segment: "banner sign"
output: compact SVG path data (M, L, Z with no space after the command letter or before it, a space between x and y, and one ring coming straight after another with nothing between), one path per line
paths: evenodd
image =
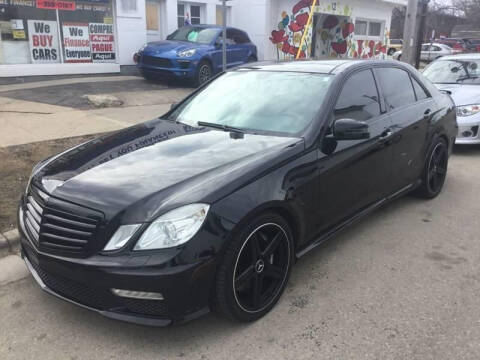
M29 44L32 63L58 63L60 60L59 54L57 26L56 21L32 20L27 20L29 39Z
M37 8L44 9L53 9L74 11L75 9L75 3L74 1L52 0L36 0L36 2Z
M90 40L92 55L93 62L115 62L114 30L113 24L94 23L90 23L89 26Z
M91 53L89 35L89 28L88 23L77 23L65 22L62 24L63 42L65 54L65 62L72 63L80 63L91 62Z

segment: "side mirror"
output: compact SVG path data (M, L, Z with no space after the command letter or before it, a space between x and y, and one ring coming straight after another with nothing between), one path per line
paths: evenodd
M217 48L221 48L223 44L223 39L222 37L218 37L215 43L215 47Z
M333 135L336 140L355 140L366 139L370 138L369 127L366 122L349 119L337 119L333 124Z

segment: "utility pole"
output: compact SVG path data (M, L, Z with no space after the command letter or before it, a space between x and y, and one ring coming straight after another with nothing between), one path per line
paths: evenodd
M403 46L401 58L401 61L414 65L416 47L418 39L417 38L417 20L418 4L418 0L408 0L408 2L406 14L404 27L403 42Z
M415 66L418 70L420 66L422 44L425 36L425 28L426 20L428 9L428 4L431 0L420 0L421 9L420 16L420 24L418 28L418 32L417 39L418 39L415 53Z
M223 37L222 46L222 59L223 71L226 71L227 67L227 54L226 50L227 42L227 36L226 34L227 30L226 23L227 11L227 7L226 2L230 0L221 0L222 2L222 8L223 26L223 30L222 39Z

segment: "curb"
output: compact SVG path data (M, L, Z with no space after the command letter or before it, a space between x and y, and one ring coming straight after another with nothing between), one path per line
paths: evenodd
M20 239L18 229L14 229L4 233L0 233L0 249L8 248L11 252L15 246L19 244Z

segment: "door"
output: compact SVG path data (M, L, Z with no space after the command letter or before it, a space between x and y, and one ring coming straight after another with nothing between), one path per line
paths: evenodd
M386 140L389 135L388 130L391 124L388 115L382 112L381 100L372 70L368 69L354 73L345 81L331 116L330 129L335 119L345 118L368 122L370 138L359 140L335 140L330 131L322 141L322 147L319 151L319 190L317 219L319 220L318 231L322 232L367 207L374 204L385 197L390 188L391 166L391 151Z
M419 177L422 172L426 150L426 139L430 118L435 107L434 101L420 82L403 69L391 67L374 69L380 83L392 125L391 129L393 133L391 143L393 164L392 173L392 191L398 191L414 183Z
M428 61L432 61L443 55L442 50L439 46L433 45L430 46L429 57Z
M161 5L159 1L152 1L148 0L146 3L146 16L147 38L147 42L160 41L164 39L162 30L161 17Z
M429 59L429 57L430 45L426 44L421 46L421 60L424 61L428 61Z
M236 43L233 36L232 29L227 28L226 38L227 38L226 46L227 60L227 68L229 68L240 64L239 60L241 56L239 51L241 50L236 47ZM223 47L222 49L223 34L224 33L220 32L216 41L215 45L215 49L212 53L216 69L214 70L217 72L223 71Z

